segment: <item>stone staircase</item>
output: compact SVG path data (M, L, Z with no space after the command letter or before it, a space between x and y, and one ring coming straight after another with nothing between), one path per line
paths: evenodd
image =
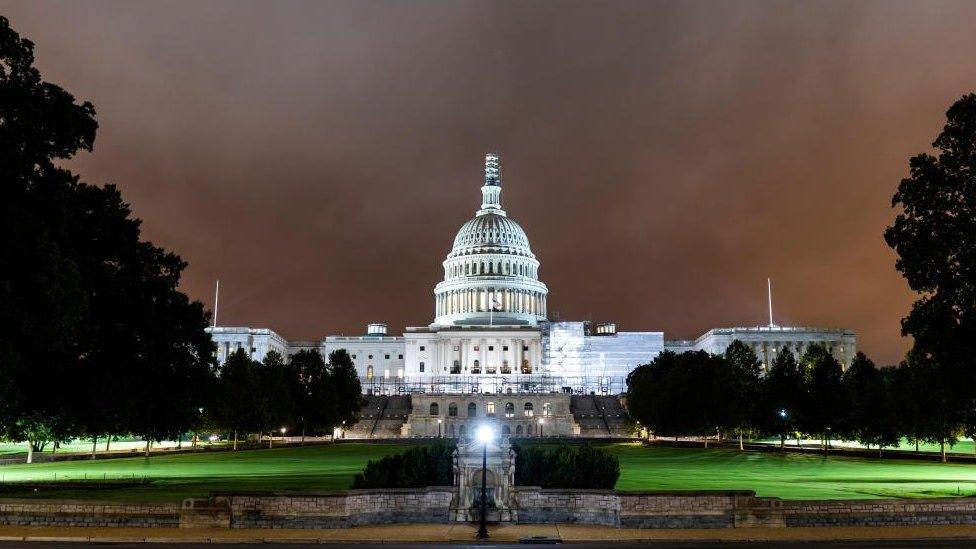
M409 395L370 395L365 397L366 403L361 410L359 415L360 419L354 426L346 431L346 439L399 438L411 410L411 399Z

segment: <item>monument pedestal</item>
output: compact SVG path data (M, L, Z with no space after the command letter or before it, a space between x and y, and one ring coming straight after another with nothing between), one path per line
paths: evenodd
M454 484L457 489L451 504L450 517L452 521L467 522L480 522L481 513L482 467L485 444L474 440L462 440L458 444L454 457ZM513 492L514 480L515 455L507 438L497 438L487 443L487 475L486 490L487 502L486 517L488 522L517 522L517 514Z

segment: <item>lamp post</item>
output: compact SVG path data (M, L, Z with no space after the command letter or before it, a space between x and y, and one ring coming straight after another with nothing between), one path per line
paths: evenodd
M486 489L487 471L487 445L492 439L494 434L490 426L484 425L477 430L477 440L483 444L482 482L481 491L481 514L480 525L476 537L478 539L486 539L489 537L487 527L486 517L487 507L487 493Z
M543 439L543 428L545 421L542 417L538 419L539 429L539 437Z
M437 420L438 428L438 438L441 438L442 436L442 420L440 419Z

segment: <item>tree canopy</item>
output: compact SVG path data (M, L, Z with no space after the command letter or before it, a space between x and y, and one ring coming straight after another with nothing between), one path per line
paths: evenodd
M97 127L94 108L55 84L44 82L34 65L33 44L12 30L7 19L0 16L0 275L0 387L0 430L6 438L27 439L33 449L43 440L59 440L69 436L134 432L156 440L176 436L196 423L214 367L213 345L205 329L208 317L201 303L191 301L177 288L185 264L179 257L141 239L140 221L134 217L114 185L96 186L84 182L60 164L80 151L92 151Z

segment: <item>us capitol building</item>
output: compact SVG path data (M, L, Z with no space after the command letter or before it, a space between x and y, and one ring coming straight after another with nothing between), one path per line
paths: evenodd
M490 154L485 157L484 183L481 187L481 203L474 216L462 225L443 263L444 278L434 288L434 321L427 326L406 328L403 336L390 336L384 323L372 323L361 336L329 336L314 342L288 341L269 328L215 327L209 330L217 347L218 363L240 348L259 361L272 349L285 357L304 349L317 349L326 356L333 350L346 349L355 363L365 392L371 395L428 395L535 394L616 395L625 391L627 374L667 349L679 352L696 349L720 354L736 338L752 346L765 367L785 348L799 355L809 344L823 343L846 368L856 351L856 334L850 330L769 325L711 329L694 341L666 341L662 331L621 332L613 322L557 321L547 319L548 288L540 278L540 261L532 251L526 232L502 207L502 181L498 155ZM424 410L433 413L436 401ZM518 409L518 415L527 415L528 409Z

